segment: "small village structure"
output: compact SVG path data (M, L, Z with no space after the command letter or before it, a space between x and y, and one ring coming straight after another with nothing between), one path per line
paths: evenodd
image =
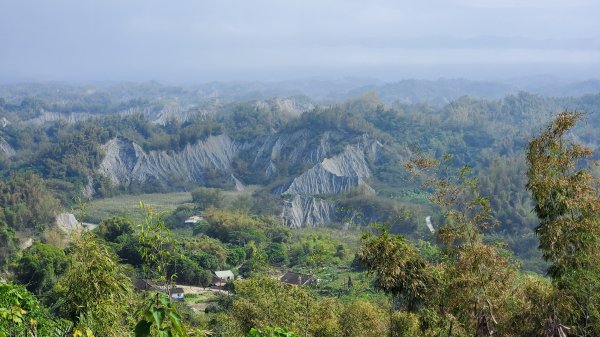
M133 283L135 289L139 291L163 291L159 289L162 287L157 282L145 279L135 279Z
M213 274L212 282L211 283L216 286L220 287L224 286L227 282L234 280L235 276L231 270L226 270L222 271L214 271Z
M285 284L297 286L301 286L314 285L319 281L311 275L292 272L287 272L280 278L280 282Z
M200 216L192 216L188 218L184 221L185 224L192 225L198 223L205 220L204 219L204 218Z
M170 294L171 299L176 300L183 300L185 295L184 289L179 287L166 287L163 283L155 281L144 279L136 279L134 282L134 286L136 290L141 291L152 291L161 292L166 294Z
M183 300L184 298L184 289L179 287L175 287L177 288L172 288L170 292L172 294L170 295L173 300Z

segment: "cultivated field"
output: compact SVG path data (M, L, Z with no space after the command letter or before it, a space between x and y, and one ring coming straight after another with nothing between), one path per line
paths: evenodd
M178 206L187 204L192 205L192 198L190 192L175 192L173 193L163 193L135 195L121 195L109 198L93 200L86 204L87 212L87 221L98 223L103 219L110 216L124 214L134 218L137 221L141 220L145 215L144 211L140 208L140 200L147 206L152 206L156 212L166 212L175 210Z
M137 221L143 219L145 215L144 211L140 207L140 200L147 206L151 206L157 212L167 212L174 211L178 206L185 205L193 206L191 192L173 192L171 193L159 193L135 195L128 195L124 194L113 197L93 200L85 204L86 212L85 222L98 223L105 218L116 215L127 215ZM241 196L250 197L253 192L257 190L257 186L249 185L242 192L232 191L222 191L225 203L225 205L229 205Z

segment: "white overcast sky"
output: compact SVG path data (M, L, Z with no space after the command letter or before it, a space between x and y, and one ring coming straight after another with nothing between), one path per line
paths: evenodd
M600 0L423 0L403 1L303 0L297 1L275 0L176 0L166 1L144 0L0 0L0 81L33 80L158 80L176 82L202 82L212 80L277 80L298 78L359 76L385 79L455 77L478 78L497 78L548 74L579 79L600 77Z

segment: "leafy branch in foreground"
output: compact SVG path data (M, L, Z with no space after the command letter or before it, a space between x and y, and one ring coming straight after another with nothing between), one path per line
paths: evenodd
M63 337L67 336L73 325L71 322L53 317L51 313L40 304L35 296L21 285L0 282L0 337L19 337L23 336L30 337L42 336Z
M151 336L151 332L154 330L159 337L185 337L187 335L183 326L181 317L173 307L169 297L162 293L156 293L151 296L148 307L142 312L143 318L137 324L135 328L135 337L146 337Z
M181 317L171 301L171 293L172 281L167 268L173 256L174 240L170 231L165 225L161 215L156 215L153 208L145 206L142 201L139 206L146 211L146 217L140 225L139 241L141 245L141 254L145 262L144 267L146 275L158 275L162 292L154 292L149 295L145 309L141 313L142 318L137 323L134 330L136 337L156 336L161 337L184 337L188 336L187 332ZM204 331L195 331L203 335L208 333Z

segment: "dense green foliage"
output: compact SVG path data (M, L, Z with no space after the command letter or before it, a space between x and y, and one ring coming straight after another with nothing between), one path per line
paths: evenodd
M222 208L224 204L224 198L220 190L217 189L199 188L192 191L192 200L197 206L201 210L211 207L218 208Z
M127 314L133 302L131 281L124 273L122 265L118 264L114 254L109 248L94 238L92 234L87 233L76 239L73 245L73 251L70 257L70 263L64 275L59 281L56 287L57 295L61 302L60 312L71 321L75 321L90 328L96 335L127 336L131 330L131 319Z
M0 180L0 226L5 223L9 227L15 230L31 229L42 230L46 227L59 209L59 203L47 189L43 179L32 173L19 173L11 175L8 179Z
M153 335L176 337L185 337L186 335L181 316L173 308L173 306L168 296L160 293L155 293L150 300L150 304L142 314L144 318L138 322L135 327L135 337L148 337Z
M16 278L20 283L26 285L27 289L39 296L52 290L58 279L65 271L68 265L68 260L63 250L50 244L35 242L30 248L23 252L22 256L17 262L14 269Z
M15 231L6 224L0 224L0 263L4 264L13 253L18 250L18 240L15 236Z
M55 319L49 311L41 305L34 295L29 292L22 286L9 283L0 283L0 335L10 337L37 335L42 336L65 336L70 328L68 321Z
M34 231L41 232L54 222L54 217L59 209L59 201L49 192L43 179L32 173L27 173L15 173L4 179L0 179L0 267L4 265L13 254L18 250L19 242L15 234L16 231Z
M114 242L120 237L124 235L131 235L134 230L134 225L132 220L125 218L115 216L104 220L100 224L96 232L97 235L110 242Z
M284 328L279 328L265 327L259 329L253 328L248 332L247 337L297 337L297 335L293 333Z

